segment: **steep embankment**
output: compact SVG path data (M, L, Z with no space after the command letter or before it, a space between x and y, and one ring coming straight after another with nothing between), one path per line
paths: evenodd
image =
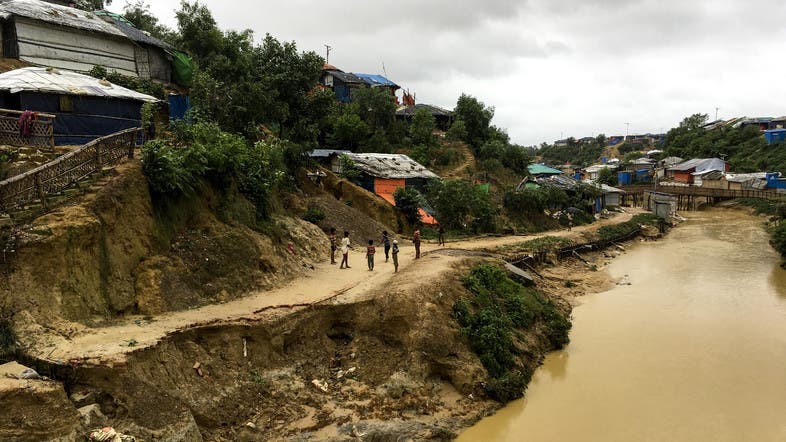
M315 261L323 259L328 249L324 234L315 226L300 220L280 217L263 226L255 225L253 206L237 195L218 195L206 186L198 197L171 203L164 208L155 207L138 163L132 162L119 168L107 185L77 204L61 208L36 220L33 225L17 233L15 252L7 265L7 284L2 293L7 305L24 312L24 320L38 322L57 328L61 318L67 332L69 322L88 324L102 323L124 313L155 314L167 311L187 309L238 298L251 289L267 288L307 271Z

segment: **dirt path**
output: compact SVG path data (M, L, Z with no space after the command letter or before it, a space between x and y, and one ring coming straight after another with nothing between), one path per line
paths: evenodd
M422 284L435 274L439 274L466 255L465 251L493 249L500 246L519 243L539 237L554 235L579 238L584 231L596 229L603 225L628 221L635 212L628 212L590 225L576 227L570 232L563 230L525 236L488 237L451 242L445 247L438 247L435 242L422 245L423 258L415 265L414 246L403 244L399 255L400 273L394 273L392 262L384 263L384 253L378 252L375 271L368 272L364 252L359 246L350 252L350 269L340 270L337 265L320 264L305 276L277 289L252 293L239 300L185 311L167 313L153 318L129 317L122 323L102 328L81 327L68 336L54 335L42 327L26 329L22 335L30 356L48 361L108 365L124 364L127 354L155 345L166 336L180 331L199 327L258 321L273 314L283 314L320 302L353 302L385 292L385 288L396 278L414 286Z

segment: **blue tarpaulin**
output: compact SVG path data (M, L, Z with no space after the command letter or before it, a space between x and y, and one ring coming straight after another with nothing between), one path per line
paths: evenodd
M169 95L168 102L169 100L169 117L173 120L177 120L185 118L186 112L191 109L190 98L188 95Z
M352 73L368 84L372 86L388 86L399 87L395 83L388 79L380 75L368 74Z

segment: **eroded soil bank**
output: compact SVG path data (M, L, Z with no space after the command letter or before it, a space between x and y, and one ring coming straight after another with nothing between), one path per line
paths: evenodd
M63 381L75 407L97 404L105 423L144 440L252 441L257 440L397 440L401 437L417 440L452 440L459 431L499 408L499 403L485 398L483 383L488 376L452 317L454 302L467 293L460 280L473 264L490 259L465 251L449 250L426 255L428 266L411 265L389 282L360 293L348 294L311 307L269 311L255 320L195 328L171 334L156 345L129 353L121 364L70 367L29 362L45 374ZM616 252L606 251L587 257L591 264L572 259L540 268L539 288L567 308L573 296L606 287L610 282L602 267ZM521 350L533 370L551 347L537 327L521 340Z
M461 279L479 262L498 263L505 251L498 248L531 238L484 238L453 243L444 250L425 244L426 256L415 263L410 245L402 244L402 271L396 275L380 261L376 272L360 270L360 252L352 252L353 270L340 272L324 262L327 252L324 232L299 220L282 218L263 228L253 223L246 202L228 195L211 195L163 213L153 206L136 164L121 169L111 183L81 204L65 207L39 220L37 226L25 232L2 286L5 302L21 310L13 317L20 347L17 359L51 379L3 379L0 389L4 407L17 410L0 418L0 440L80 440L89 429L108 425L142 440L178 441L327 440L445 440L501 406L485 396L488 374L453 317L455 301L469 295ZM583 256L589 263L574 259L541 265L536 287L563 312L569 313L573 297L601 289L610 282L602 267L618 250ZM517 359L530 373L553 347L539 322L516 336ZM599 225L556 233L580 241ZM629 213L597 224L614 224L630 219ZM9 375L18 375L19 367L6 367ZM377 226L370 222L364 231L373 232ZM35 419L43 412L52 420Z

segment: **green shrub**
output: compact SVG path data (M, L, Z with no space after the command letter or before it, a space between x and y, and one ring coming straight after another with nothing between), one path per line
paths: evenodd
M299 146L275 140L248 143L240 136L221 131L216 125L207 122L178 126L176 138L166 140L154 140L145 144L142 150L143 170L154 193L171 197L193 194L203 179L222 189L235 185L255 205L259 219L269 218L271 192L292 175L287 160L296 167L302 152Z
M423 199L420 193L414 188L400 187L395 190L393 197L396 204L396 208L401 211L410 224L420 223L421 217L419 211L420 208L423 204Z
M507 372L502 377L490 379L486 384L485 390L489 397L502 403L505 403L520 398L525 390L531 378L531 373L522 371Z
M317 224L325 219L325 215L323 211L319 208L313 205L309 206L307 210L302 217L304 220L313 224Z
M17 343L16 336L13 329L12 324L9 318L0 315L0 358L8 357L14 354L17 348Z
M478 356L489 375L486 390L490 397L503 402L511 400L522 396L530 375L526 365L520 361L521 357L514 341L517 331L529 329L540 321L545 327L546 337L554 348L560 348L568 342L568 332L571 326L567 318L551 303L534 290L526 288L509 278L504 270L490 264L482 264L473 268L464 279L464 285L473 295L472 299L461 298L453 305L453 316L462 328L462 332L467 336L471 348Z
M786 223L781 223L773 230L771 236L770 243L774 249L780 253L784 257L786 257Z

